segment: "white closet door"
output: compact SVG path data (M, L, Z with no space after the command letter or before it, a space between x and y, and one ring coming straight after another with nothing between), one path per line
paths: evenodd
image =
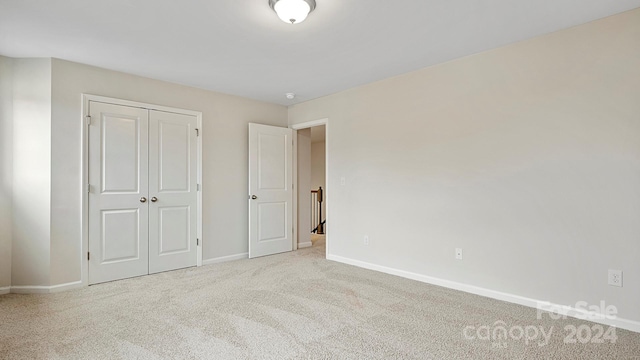
M90 102L91 123L89 127L89 250L89 284L91 284L148 274L148 156L147 152L148 132L148 110L96 102Z
M151 110L149 114L149 222L149 273L154 273L197 265L197 159L197 120L194 116Z

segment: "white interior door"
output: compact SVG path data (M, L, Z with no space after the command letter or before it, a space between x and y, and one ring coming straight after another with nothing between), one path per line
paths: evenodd
M293 141L291 129L249 123L249 258L274 254L293 250L292 238L293 234L293 184L292 167Z
M197 120L196 116L149 110L149 194L150 198L149 209L149 273L154 273L193 266L197 264L197 134Z
M196 116L91 101L89 105L90 118L89 133L89 284L98 283L197 265L197 226L198 218L197 195L197 176L198 172Z
M89 284L148 274L148 155L147 151L148 131L148 111L144 109L94 102L90 102L91 122L89 126L89 253Z

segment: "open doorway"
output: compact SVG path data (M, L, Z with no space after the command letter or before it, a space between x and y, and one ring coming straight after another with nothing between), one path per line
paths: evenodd
M297 199L296 203L297 241L296 248L306 248L311 247L318 248L322 247L326 249L326 243L329 224L327 220L329 215L328 209L327 168L327 128L326 119L314 122L291 126L297 130L296 139L296 174L297 188L296 195Z
M324 243L327 226L326 219L327 212L326 191L326 126L322 125L310 128L311 136L311 170L310 203L311 239L312 245L321 245Z

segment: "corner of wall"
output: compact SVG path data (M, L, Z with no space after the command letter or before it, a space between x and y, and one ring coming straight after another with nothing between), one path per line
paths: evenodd
M12 121L13 117L13 59L8 57L0 56L0 294L8 293L11 282L11 269L12 263L11 259L12 235L12 205L13 181L12 177L13 151Z
M11 262L11 291L24 286L35 287L50 286L51 190L51 58L43 59L13 59L12 98L12 192L11 225L12 229Z
M51 144L50 205L51 211L50 236L50 282L53 287L65 287L70 284L74 284L81 280L81 257L79 249L68 244L77 239L69 235L70 229L76 229L75 234L81 234L81 213L78 208L80 201L80 191L83 182L82 171L78 161L70 162L70 153L75 157L80 157L81 147L78 143L82 137L82 111L69 112L70 105L67 101L68 93L64 90L67 83L64 71L69 62L51 57L51 129L50 138ZM82 94L76 93L71 104L81 107Z

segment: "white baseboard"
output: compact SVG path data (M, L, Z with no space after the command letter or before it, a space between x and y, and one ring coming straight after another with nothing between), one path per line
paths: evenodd
M309 242L305 242L301 243L298 244L298 249L307 248L312 246L312 242L310 240Z
M248 259L248 253L242 253L238 254L227 256L203 260L203 265L208 265L226 262L244 259Z
M50 292L50 287L48 286L12 286L11 289L11 293L20 294L45 294Z
M80 280L78 281L62 284L50 286L50 292L53 293L84 287L85 286Z
M529 307L536 308L541 304L548 304L547 302L525 297L484 288L429 276L383 266L352 259L335 255L327 254L327 259L338 262L380 272L398 276L405 278L469 293ZM604 325L613 326L623 329L635 332L640 333L640 322L621 318L608 318L596 313L563 305L549 304L556 311L563 315L583 319Z
M10 286L5 286L7 287L0 287L0 295L2 295L10 293Z
M23 294L39 294L54 293L82 287L83 285L81 281L67 283L50 286L10 286L10 293Z

